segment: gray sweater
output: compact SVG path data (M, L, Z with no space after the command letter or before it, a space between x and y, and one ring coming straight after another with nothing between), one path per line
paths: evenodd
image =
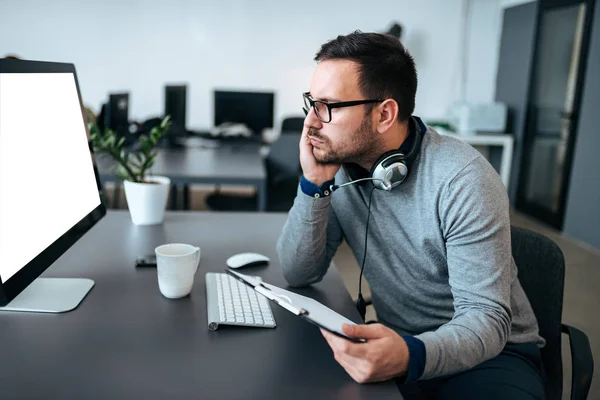
M389 192L376 189L373 195L368 234L368 246L364 274L372 289L372 298L379 320L402 335L413 335L424 343L426 351L425 369L420 379L427 379L466 370L499 354L507 343L535 343L541 346L545 343L538 333L538 326L530 304L517 278L517 269L511 253L509 206L506 190L498 175L485 159L472 147L457 139L441 135L429 128L423 138L421 150L406 181ZM321 281L339 245L345 238L360 264L363 256L368 197L372 187L368 181L366 185L341 188L328 197L314 198L299 190L277 245L277 253L286 279L292 286L302 286ZM346 170L342 167L335 178L337 185L351 180Z

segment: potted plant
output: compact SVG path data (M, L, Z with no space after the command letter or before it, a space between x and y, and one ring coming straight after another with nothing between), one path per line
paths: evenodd
M153 165L157 154L155 147L166 132L170 125L170 119L167 115L158 126L153 127L148 135L142 134L138 136L136 142L131 146L125 146L125 137L120 137L116 132L108 128L103 132L94 124L90 124L90 131L91 143L95 151L104 156L109 156L115 163L110 172L123 181L128 207L133 223L137 225L146 225L159 224L163 222L170 184L170 179L167 177L151 175L149 172Z

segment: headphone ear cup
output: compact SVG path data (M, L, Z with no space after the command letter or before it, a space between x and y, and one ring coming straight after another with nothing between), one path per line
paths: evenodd
M394 154L387 154L387 156L380 159L374 166L371 173L371 177L375 180L372 181L374 186L379 189L386 190L390 190L403 182L406 178L408 174L408 169L403 160L403 154L397 152Z
M396 162L386 168L386 181L390 183L392 188L397 186L401 184L405 180L408 175L408 169L404 163L405 162Z

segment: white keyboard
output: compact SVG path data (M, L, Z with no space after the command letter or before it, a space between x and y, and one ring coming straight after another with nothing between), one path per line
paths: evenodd
M269 300L263 296L255 292L254 289L225 273L206 273L206 283L208 326L209 330L216 330L220 324L244 326L274 328L276 324L270 307Z

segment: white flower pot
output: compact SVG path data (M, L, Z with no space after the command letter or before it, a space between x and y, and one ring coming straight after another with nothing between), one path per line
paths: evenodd
M159 176L146 177L147 180L156 183L137 183L129 181L124 181L124 188L128 206L132 220L135 225L150 225L163 223L164 218L164 214L167 202L170 185L170 178Z

